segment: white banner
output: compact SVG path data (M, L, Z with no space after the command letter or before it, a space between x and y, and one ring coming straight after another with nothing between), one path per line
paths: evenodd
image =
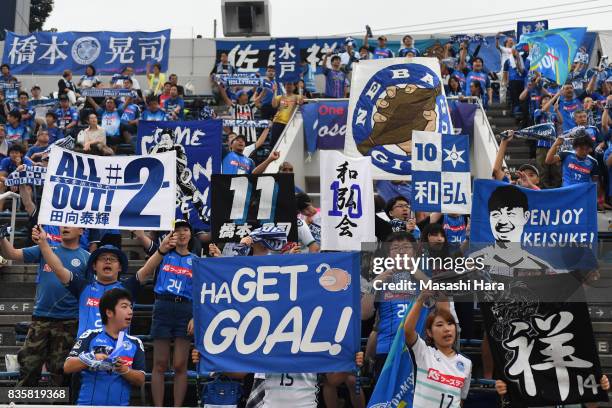
M444 133L451 133L453 129L439 69L439 61L435 58L394 58L362 61L355 65L353 73L345 142L345 154L354 157L370 156L373 164L373 178L378 179L408 180L411 174L412 131L432 131Z
M72 226L85 228L124 229L171 230L175 216L175 205L168 205L176 201L176 151L144 156L96 156L77 153L53 146L50 153L40 209L39 224Z
M375 219L371 167L371 161L369 157L357 158L348 157L339 152L331 150L321 150L320 154L321 206L321 250L360 250L363 242L375 242Z

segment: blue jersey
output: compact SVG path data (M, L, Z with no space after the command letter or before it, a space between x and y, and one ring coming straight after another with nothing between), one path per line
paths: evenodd
M111 112L104 109L99 109L97 113L100 117L101 121L100 125L105 131L107 138L108 136L113 137L120 136L120 132L121 116L119 111L115 110Z
M541 100L543 95L541 86L536 87L528 91L529 101L529 112L531 116L534 116L536 110L541 108Z
M169 114L173 111L178 107L180 107L177 117L180 119L183 119L184 102L182 98L178 97L176 98L170 98L165 100L164 103L163 107L166 113Z
M46 128L49 135L49 144L51 144L60 139L64 137L63 131L57 127L56 126L51 128L48 127Z
M404 301L406 300L396 301L388 300L386 301L380 302L378 307L379 319L376 348L376 354L387 354L389 351L394 338L406 312L408 310L409 304Z
M222 165L222 174L250 174L254 170L255 166L253 160L241 154L234 152L229 152L223 160Z
M121 112L120 122L124 124L126 124L130 121L137 119L140 115L140 109L137 105L132 103L126 106L124 104L120 109L122 113Z
M10 143L17 143L21 144L29 138L29 134L26 127L23 123L19 123L16 127L14 127L8 123L5 126L6 136L6 140Z
M78 122L78 113L76 109L72 107L69 107L65 110L60 108L55 111L55 116L56 114L57 119L56 123L57 127L63 130L64 129L73 122Z
M533 115L535 124L552 123L557 123L558 121L556 113L550 112L550 107L548 112L538 109L535 110ZM543 148L549 149L552 145L553 141L547 139L541 138L543 139L538 139L536 147Z
M19 104L18 104L14 107L23 115L28 114L30 115L30 119L23 120L22 118L21 122L22 124L31 129L33 129L34 125L34 123L35 111L33 107L29 105L23 106Z
M36 280L37 286L33 316L46 317L60 319L75 319L78 315L78 307L77 300L59 280L44 259L38 246L36 246L22 249L25 263L39 263L38 275ZM52 248L54 252L59 258L66 269L70 270L74 276L85 277L89 253L81 248L75 249L69 249L59 245L54 245Z
M48 240L50 243L60 245L61 241L60 227L52 225L43 225L43 229L44 229L47 235ZM81 248L87 251L89 250L89 229L83 229L83 234L81 235L79 243Z
M329 98L345 98L345 87L349 85L346 73L342 71L338 70L338 71L328 69L327 67L323 67L323 73L326 79L325 82L325 96Z
M394 56L393 52L388 48L370 47L369 48L373 55L372 59L393 58Z
M465 90L465 94L470 97L471 95L470 85L472 81L476 81L480 82L483 94L483 100L486 100L487 96L487 88L491 88L489 76L483 71L475 72L477 71L471 71L466 75Z
M166 112L160 109L154 112L148 109L143 112L143 113L141 117L142 120L149 121L161 121L166 120Z
M453 70L451 74L449 75L456 78L462 88L465 89L466 83L466 79L465 75L462 71L458 70Z
M129 406L132 385L118 373L84 369L81 373L81 385L77 405L102 406ZM118 340L112 337L103 329L85 331L78 339L70 352L68 357L77 357L83 352L87 353L92 352L96 354L101 353L109 355L116 350ZM123 338L123 342L119 345L120 349L115 355L128 363L131 370L145 371L145 356L143 344L139 339L126 333Z
M448 243L456 246L461 244L465 241L466 237L466 221L464 215L453 216L446 214L443 217L443 227L447 237Z
M99 308L99 303L100 299L105 292L111 289L118 287L128 290L135 299L138 290L141 286L135 275L124 281L119 281L105 285L97 281L90 282L78 276L73 276L67 286L68 290L78 299L79 317L79 322L77 336L79 336L87 330L93 330L102 328L102 323Z
M414 55L412 56L418 57L420 54L419 50L413 47L409 48L403 47L405 48L401 48L398 52L398 56L400 57L404 57L407 56L408 53L412 53Z
M274 95L273 89L269 88L258 87L257 90L258 93L261 93L265 91L265 94L261 97L260 102L261 105L271 105ZM272 84L276 84L277 86L277 90L278 94L282 94L284 93L284 89L281 83L278 82L274 80L269 82Z
M27 158L31 158L32 155L38 153L43 152L49 147L47 146L38 146L34 145L30 147L27 152L26 155Z
M558 101L559 109L563 122L562 125L563 133L568 131L576 126L573 115L575 111L582 109L582 105L579 99L574 98L570 100L566 100L565 97L561 96Z
M180 296L192 300L192 272L193 254L181 255L174 251L170 251L163 259L156 273L156 283L154 289L155 294L166 295Z
M517 67L512 67L510 64L510 60L506 60L504 64L503 69L504 72L508 72L508 80L511 81L523 81L525 76L525 72L521 73L518 69Z
M596 159L589 155L588 155L583 159L578 158L574 152L563 151L558 154L562 161L562 177L563 181L562 185L563 187L581 183L590 182L592 181L592 176L598 175L598 165Z
M17 165L11 160L10 156L8 156L0 160L0 170L9 174L13 172L17 169ZM29 165L33 165L33 163L29 158L25 157L22 160L24 164Z

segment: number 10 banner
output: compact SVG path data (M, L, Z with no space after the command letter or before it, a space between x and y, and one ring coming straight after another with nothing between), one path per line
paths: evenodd
M39 220L40 224L88 228L167 230L173 229L174 207L158 203L174 202L176 193L176 155L175 151L145 156L118 156L104 157L77 153L57 147L51 148L40 208Z
M471 185L469 154L470 152L468 135L452 135L433 132L413 131L412 142L412 209L415 211L469 214L471 210Z
M297 215L293 174L234 175L212 174L211 218L213 242L238 242L256 228L271 225L278 227L286 231L288 235L288 241L297 241Z

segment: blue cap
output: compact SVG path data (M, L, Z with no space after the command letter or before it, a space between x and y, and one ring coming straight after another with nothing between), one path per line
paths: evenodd
M104 253L110 253L115 254L118 258L121 265L121 273L127 272L128 268L128 261L127 257L124 252L115 246L111 245L104 245L95 250L90 256L87 265L87 276L95 274L95 272L93 269L93 265L99 256Z

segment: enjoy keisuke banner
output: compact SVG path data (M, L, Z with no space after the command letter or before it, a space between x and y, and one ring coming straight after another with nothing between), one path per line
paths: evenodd
M360 262L358 252L331 253L212 258L194 258L194 304L195 346L201 354L200 369L207 372L248 372L279 373L284 372L305 373L351 371L355 369L355 353L359 351L360 339Z
M145 73L146 64L161 63L161 72L167 72L170 46L170 29L156 32L111 32L107 31L87 32L38 32L26 34L6 33L2 63L10 65L12 74L40 74L47 75L56 74L60 75L67 69L77 73L83 73L87 65L94 65L98 73L117 73L127 66L132 67L136 73Z
M61 226L66 225L85 228L122 229L173 230L174 207L160 204L174 202L176 186L176 155L174 151L146 156L93 156L70 151L57 147L51 147L38 220L40 224Z
M356 64L353 73L344 151L349 156L357 157L370 156L372 160L374 179L389 179L406 180L411 174L412 130L451 133L453 129L448 106L440 76L438 59L432 58L393 58L362 61Z

